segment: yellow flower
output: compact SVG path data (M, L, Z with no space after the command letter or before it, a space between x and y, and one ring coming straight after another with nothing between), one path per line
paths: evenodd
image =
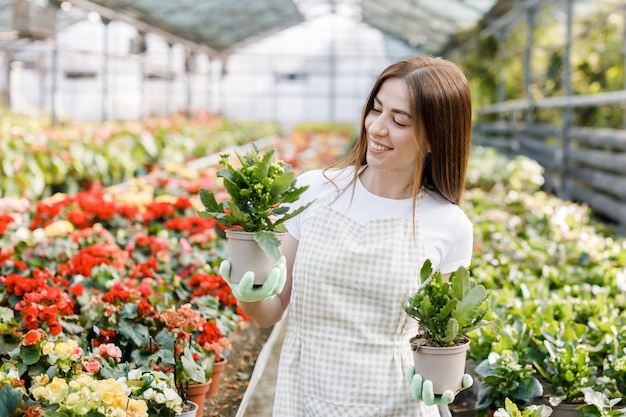
M44 386L48 384L50 380L47 374L39 374L41 375L35 376L35 384L40 386Z
M123 387L118 382L113 379L108 379L104 380L101 380L97 386L96 391L101 397L103 402L104 403L112 407L117 401L117 397L121 395L124 396Z
M57 403L63 400L66 396L68 392L69 388L67 382L61 378L55 377L50 384L48 384L46 388L50 391L50 395L49 400L52 402Z
M49 391L46 387L42 386L35 386L30 389L30 392L33 397L34 398L38 400L48 400L49 395Z
M62 359L66 359L69 355L71 351L71 348L68 342L61 342L56 345L54 349L54 354L58 357Z
M44 355L48 355L52 352L54 351L55 346L53 342L48 342L50 341L46 342L42 350L42 354Z
M146 402L142 400L130 399L126 412L128 417L148 417L148 407Z
M49 237L62 237L67 235L74 231L74 227L72 223L66 220L59 220L52 223L44 228L46 236Z
M95 381L93 377L89 374L81 374L74 379L69 382L69 386L75 391L79 391L83 389L91 390L91 386Z
M77 415L86 415L91 410L92 404L85 399L80 393L75 392L69 394L66 399L65 406L66 409L71 410Z

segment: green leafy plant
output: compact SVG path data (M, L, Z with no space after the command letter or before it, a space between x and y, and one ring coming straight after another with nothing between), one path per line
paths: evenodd
M547 353L542 363L534 363L535 368L549 388L549 401L552 406L556 406L562 402L571 403L582 403L584 398L583 388L595 386L596 382L597 367L590 364L590 348L583 344L576 344L570 343L560 346L555 345L547 339L544 343Z
M270 258L276 261L280 258L279 247L280 243L273 233L286 231L284 222L305 210L311 202L292 211L287 204L296 202L308 186L296 187L296 174L291 170L291 166L276 158L274 149L268 150L264 155L260 155L258 148L253 144L250 150L244 155L237 155L240 166L233 166L229 161L230 154L224 152L220 156L220 164L224 167L217 171L217 176L223 178L224 187L231 199L218 203L214 192L207 189L200 189L200 198L206 210L198 212L199 216L205 218L214 218L226 228L238 227L247 232L254 232L254 239Z
M512 401L518 406L525 407L543 395L543 387L540 382L534 375L536 371L530 364L521 364L517 351L505 350L499 354L494 351L475 368L475 372L481 377L482 385L478 394L476 406L477 410L495 409L505 407L506 398Z
M451 273L448 280L444 280L440 271L433 272L431 260L426 260L420 272L422 284L416 293L405 302L404 311L419 322L421 345L448 347L460 344L469 332L488 323L485 317L489 311L488 294L486 289L483 285L479 285L470 276L468 270L462 267Z

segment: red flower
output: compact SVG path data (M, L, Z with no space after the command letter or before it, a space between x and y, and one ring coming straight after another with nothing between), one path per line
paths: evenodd
M0 214L0 235L4 234L8 228L8 224L12 223L16 220L10 215L6 214Z
M35 330L31 330L26 334L21 342L21 345L32 345L39 344L41 340L44 335L43 331L42 331L38 329L33 329Z
M69 288L69 292L73 295L77 297L78 297L84 294L85 290L85 287L80 283L78 283L73 285Z
M73 225L80 229L84 229L90 226L92 223L90 220L90 216L88 213L76 211L71 211L73 212L68 213L67 218Z
M144 299L142 299L138 304L137 308L137 312L141 315L149 317L150 316L151 316L154 310L150 304Z
M61 325L57 320L49 325L51 335L57 335L61 333L62 331L62 327Z
M56 321L57 317L57 307L54 305L50 306L44 306L40 315L40 318L50 324Z
M115 282L109 292L103 295L102 300L107 303L115 305L119 304L123 304L127 302L131 299L131 291L125 287L121 282Z
M198 343L202 346L206 344L210 344L218 342L223 336L222 332L220 330L214 322L207 322L202 326L202 330L197 339Z

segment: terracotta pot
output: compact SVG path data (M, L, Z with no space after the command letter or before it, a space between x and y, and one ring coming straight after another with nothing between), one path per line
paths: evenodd
M218 392L221 379L221 375L224 369L227 362L226 358L223 358L216 362L215 361L213 368L211 376L211 380L212 380L210 388L207 392L206 397L209 398L216 396Z
M189 410L183 411L174 415L177 417L197 417L197 411L199 408L197 404L192 401L187 400L187 403Z
M415 373L421 374L425 380L431 380L433 383L433 390L436 395L441 395L444 391L449 390L456 392L461 389L463 376L465 372L466 364L466 355L470 342L468 338L465 344L449 347L445 347L417 346L414 338L409 341L413 352Z
M254 232L247 232L237 229L227 229L225 233L228 240L227 245L228 253L228 257L231 263L231 271L230 278L232 282L238 283L246 271L253 271L255 276L254 285L262 285L265 281L271 270L278 264L268 257L265 253L258 245L254 239ZM277 239L282 242L287 233L275 233Z
M193 402L197 404L198 408L195 415L197 417L202 417L204 410L204 405L206 394L210 387L211 381L210 379L207 383L199 384L200 383L189 384L187 388L187 400Z

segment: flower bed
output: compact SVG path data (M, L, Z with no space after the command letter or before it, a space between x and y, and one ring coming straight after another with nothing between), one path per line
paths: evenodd
M0 415L35 416L55 410L63 416L115 414L122 416L172 415L181 409L187 385L210 379L213 361L229 352L233 334L249 320L238 308L229 287L215 272L225 253L223 230L214 219L202 219L196 213L201 207L198 194L199 188L218 189L214 168L195 170L170 167L117 187L95 188L72 195L59 194L32 204L26 199L3 198L0 202L0 262L0 388ZM291 141L285 140L275 144L280 148Z
M0 166L0 195L41 199L58 192L73 194L94 184L112 185L146 173L154 168L171 164L181 165L186 161L219 151L225 147L244 144L261 137L277 135L278 126L270 123L234 122L204 112L190 117L179 115L170 118L146 119L141 122L124 122L100 124L79 124L50 127L32 120L25 120L14 115L2 115L3 123L0 127L0 155L2 159Z
M529 158L518 157L511 160L491 150L475 149L471 161L468 185L464 205L474 223L475 239L471 273L494 294L492 313L489 318L493 324L477 330L469 352L473 367L485 360L495 361L502 356L517 358L509 370L499 369L500 374L510 384L486 389L497 396L496 403L504 401L500 393L517 391L520 406L529 401L545 401L555 406L562 402L596 401L593 396L584 396L587 388L613 399L626 399L626 335L623 330L626 324L626 240L619 236L617 227L597 221L587 206L561 200L540 190L543 183L541 168ZM531 385L519 387L514 376L521 368L528 368L544 387L542 398L536 397ZM492 399L483 397L483 403L489 404Z

